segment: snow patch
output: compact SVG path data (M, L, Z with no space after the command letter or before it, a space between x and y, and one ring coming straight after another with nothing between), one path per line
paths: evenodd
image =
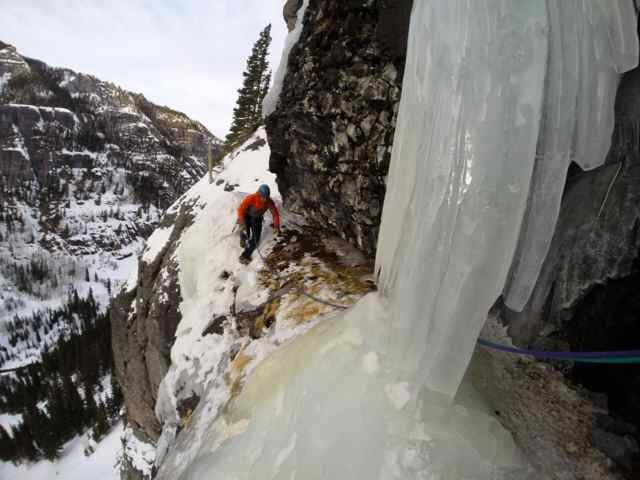
M15 124L12 127L15 136L14 139L14 144L15 148L13 149L9 148L4 150L11 150L20 152L25 160L30 161L30 156L28 151L25 145L23 135Z
M167 244L173 231L174 227L172 224L170 227L162 228L157 228L147 240L144 252L143 251L142 261L148 264L153 263L158 255L160 254Z
M409 386L409 382L401 382L393 384L387 385L385 388L385 392L389 400L394 407L398 410L402 410L409 401L411 397Z
M302 32L303 28L304 15L310 0L304 0L302 6L298 9L296 23L294 29L287 35L283 49L281 60L275 74L273 84L269 90L263 101L263 116L271 115L276 108L278 104L287 70L287 68L290 52L297 42Z
M12 427L17 427L22 421L22 414L12 414L4 413L0 415L0 427L4 428L5 431L12 437Z
M378 355L374 352L368 352L363 358L362 365L365 372L370 375L374 375L378 372L380 368Z
M126 427L122 433L121 440L124 447L124 456L128 459L132 466L146 478L151 478L153 466L155 461L156 455L155 447L151 444L144 442L136 437L131 427Z
M36 480L49 480L56 478L67 480L84 480L91 478L102 480L120 480L118 460L120 449L120 438L123 427L119 423L102 441L97 444L95 452L87 457L84 452L86 446L82 436L77 437L65 444L61 457L57 462L42 461L32 464L14 465L10 463L0 462L0 478L5 479Z
M0 77L0 94L2 94L4 90L5 87L11 78L11 72L6 72L1 76Z

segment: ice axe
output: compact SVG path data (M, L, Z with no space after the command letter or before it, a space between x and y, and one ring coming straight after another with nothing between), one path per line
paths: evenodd
M235 232L238 226L238 223L236 223L233 228L231 232L228 234L222 237L223 240L228 238L234 235Z

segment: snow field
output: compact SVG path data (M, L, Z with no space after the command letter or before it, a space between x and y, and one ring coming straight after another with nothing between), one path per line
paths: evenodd
M17 426L22 422L22 414L10 414L4 413L0 415L0 425L5 431L11 435L12 427Z
M16 466L10 463L0 462L0 479L41 480L50 480L55 477L64 480L85 480L89 479L104 480L120 480L119 467L117 463L118 455L121 446L120 439L123 428L119 423L101 442L97 444L95 452L90 456L85 456L84 451L88 441L83 437L78 437L65 444L61 459L54 463L43 461L34 464Z

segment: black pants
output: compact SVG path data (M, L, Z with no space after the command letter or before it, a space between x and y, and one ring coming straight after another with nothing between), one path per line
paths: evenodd
M253 252L258 246L261 236L263 220L263 216L256 217L252 217L249 215L245 215L245 243L246 247L242 254L245 258L250 258Z

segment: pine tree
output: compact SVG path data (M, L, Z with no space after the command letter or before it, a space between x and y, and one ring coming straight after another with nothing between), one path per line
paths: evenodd
M110 418L115 419L118 417L120 408L123 402L123 395L118 381L115 374L115 370L112 366L111 383L111 396L108 397L107 404L107 410Z
M77 434L82 434L83 430L83 426L87 423L87 417L83 400L78 392L76 385L73 382L70 377L65 375L62 383L63 385L64 397L66 401L66 412L69 424L73 426Z
M1 424L0 426L0 460L7 462L13 460L15 456L16 452L16 447L13 439L5 430Z
M92 425L95 421L98 411L98 406L96 403L94 396L94 390L90 385L84 384L85 400L84 421L86 425Z
M110 427L109 423L108 418L106 407L102 402L98 402L97 407L95 421L93 429L97 440L101 439L108 432Z
M271 75L267 58L271 41L271 25L269 24L261 33L253 47L252 52L247 61L246 68L243 74L244 78L242 88L238 89L239 96L233 112L233 119L229 134L225 137L225 151L229 151L240 144L257 128L263 123L262 114L262 102L267 92L269 86Z

